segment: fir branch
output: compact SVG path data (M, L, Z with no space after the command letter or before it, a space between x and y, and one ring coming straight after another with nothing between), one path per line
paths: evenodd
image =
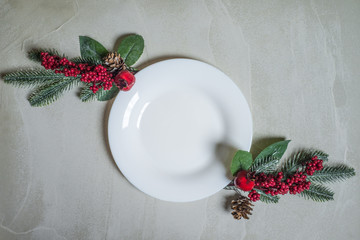
M82 102L86 102L90 101L95 100L96 96L96 94L94 94L92 90L91 91L89 87L92 85L87 84L81 89L80 94L80 98Z
M38 88L30 95L28 99L32 107L33 106L37 106L35 107L43 106L47 105L55 101L66 91L70 90L75 84L79 82L79 78L71 77L63 77L63 79L62 80L58 80L48 84L43 85Z
M330 201L328 200L333 200L334 192L328 188L322 185L316 184L311 184L309 190L305 190L299 194L306 199L310 199L314 201L321 202Z
M96 65L104 63L102 61L96 58L90 57L78 57L70 59L70 61L78 64L81 63L87 63L92 65Z
M278 196L273 196L269 194L265 194L262 190L256 189L254 189L256 192L260 194L260 201L267 203L277 203L279 201L280 197Z
M354 168L349 167L344 164L338 164L340 165L330 166L324 166L324 168L323 169L319 171L315 171L313 175L307 177L307 180L309 180L312 182L323 183L328 182L332 182L344 180L353 176L355 176L355 172Z
M28 52L28 58L33 61L37 62L41 62L41 53L43 52L47 52L51 55L55 55L60 56L60 54L56 51L58 50L52 49L33 49ZM64 55L61 57L65 57Z
M256 159L252 165L251 166L250 171L258 173L261 172L266 173L264 174L270 173L275 171L278 163L280 159L274 158L271 156L266 156L268 157Z
M37 85L49 84L50 83L59 80L64 79L64 75L62 74L57 74L53 72L55 71L43 69L33 69L31 70L25 70L9 73L4 76L4 82L10 84L11 84L17 87L33 87Z
M321 151L317 150L303 150L294 154L288 159L287 159L283 165L281 170L284 174L285 176L289 176L295 172L300 168L302 168L304 163L310 160L315 156L324 161L328 161L328 155L325 153Z
M134 74L135 74L141 70L139 70L133 67L127 67L128 70Z

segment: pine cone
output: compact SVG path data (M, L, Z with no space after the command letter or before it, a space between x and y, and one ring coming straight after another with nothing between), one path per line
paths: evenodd
M124 61L121 57L120 54L115 52L111 52L106 55L103 60L104 60L104 64L110 72L112 72L118 70L125 70L126 68L126 64L125 66Z
M248 215L252 215L251 211L254 210L250 207L253 206L254 206L251 202L249 198L242 196L241 196L236 200L232 200L231 205L231 207L234 211L231 212L234 218L238 220L242 218L249 219Z

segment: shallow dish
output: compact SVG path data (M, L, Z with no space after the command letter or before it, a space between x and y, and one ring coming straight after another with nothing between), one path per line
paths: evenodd
M173 59L156 63L147 67L136 74L136 83L130 92L120 92L114 101L109 117L108 130L109 142L112 154L117 165L125 177L138 189L149 195L162 200L177 202L184 202L198 200L209 196L219 191L229 183L231 176L229 176L229 162L235 149L249 150L252 138L252 122L250 110L244 96L230 78L216 68L203 62L187 59Z

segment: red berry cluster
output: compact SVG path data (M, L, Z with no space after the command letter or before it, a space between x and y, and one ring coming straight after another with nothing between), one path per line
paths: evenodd
M252 190L248 195L249 199L254 202L259 200L260 198L260 194L258 193L254 190Z
M306 164L306 168L305 170L306 174L312 176L315 171L318 171L323 169L323 160L317 158L319 157L316 156L312 158L311 161L307 162Z
M316 156L309 161L305 164L306 167L304 171L298 171L285 179L282 171L275 176L271 174L260 173L252 177L255 179L255 184L254 188L257 189L262 190L265 194L269 194L273 196L281 194L283 195L288 193L293 194L297 194L301 192L310 188L311 182L306 180L308 175L313 175L314 172L323 169L323 164L322 166L323 161ZM258 193L254 190L247 194L251 201L255 201L259 200Z
M84 63L77 64L72 62L65 58L61 58L55 55L51 55L47 52L41 52L42 65L46 69L50 69L55 70L55 73L61 73L67 76L77 77L77 76L81 75L80 80L87 83L92 83L92 87L91 85L90 88L95 94L101 87L105 90L111 89L114 79L111 73L109 73L105 67L101 65L91 65Z

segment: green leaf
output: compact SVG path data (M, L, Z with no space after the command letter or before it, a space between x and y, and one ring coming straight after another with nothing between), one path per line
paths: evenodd
M288 144L290 141L291 140L286 140L284 141L280 141L273 144L267 147L255 158L254 162L255 162L259 159L262 159L267 157L270 156L272 157L280 160L287 148Z
M142 36L133 34L135 35L132 35L125 37L119 45L118 52L124 60L125 64L130 67L132 65L139 59L143 52L144 46L144 40Z
M43 69L33 69L31 70L25 70L9 73L4 76L4 82L8 84L11 84L18 87L32 87L36 86L50 83L55 81L64 79L65 76L62 74L57 74L53 72L55 71Z
M252 155L251 153L246 151L238 150L235 154L232 160L230 169L232 174L235 175L238 171L243 170L248 170L250 167L252 163Z
M260 173L262 172L266 174L270 173L274 173L272 172L276 171L277 165L279 163L279 159L275 158L272 156L268 156L260 159L257 159L257 161L253 163L250 169L251 172L255 171L256 173Z
M32 107L33 106L37 106L35 107L43 106L47 105L55 101L66 91L71 89L75 84L75 83L79 83L78 78L70 77L63 77L63 79L52 82L41 86L34 91L29 97L29 101Z
M86 58L93 58L101 60L108 52L100 43L93 39L89 37L85 36L79 36L80 47L81 57Z
M314 201L323 202L331 200L333 200L334 192L332 191L328 188L324 186L316 184L311 184L309 190L305 190L299 194L306 199L310 199Z
M96 96L97 100L102 101L107 101L115 97L119 91L119 89L114 83L112 87L110 90L99 89L96 93Z
M329 182L334 182L344 180L353 176L355 176L355 172L354 168L349 167L344 164L338 164L340 165L330 166L324 166L324 168L323 169L319 171L315 171L313 175L307 177L307 180L309 180L312 182L322 183Z
M258 189L254 189L256 192L260 194L260 201L267 203L277 203L279 201L280 197L275 195L276 196L269 195L271 194L266 194L262 191Z

